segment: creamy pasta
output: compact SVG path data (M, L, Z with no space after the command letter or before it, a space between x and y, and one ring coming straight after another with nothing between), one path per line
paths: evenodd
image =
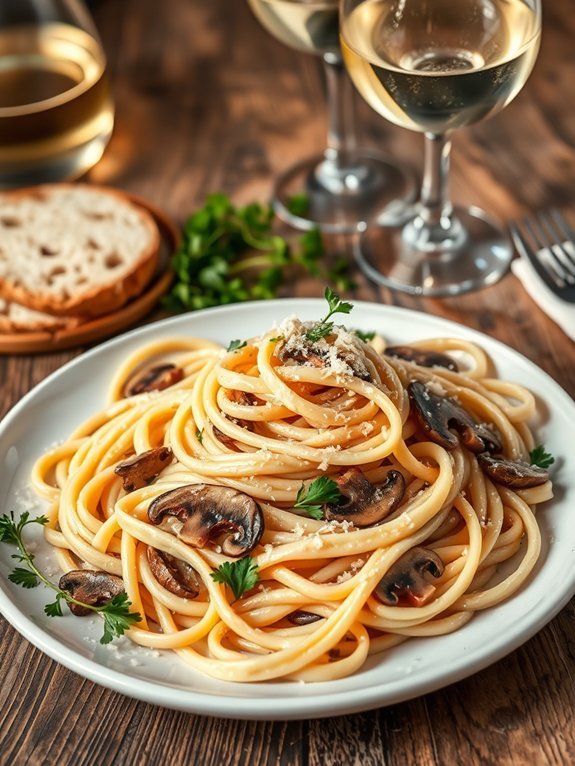
M324 681L347 676L362 667L368 657L413 637L436 636L454 631L472 619L474 613L510 598L529 576L541 550L534 505L553 496L547 475L527 466L535 441L527 423L535 413L535 399L524 387L495 378L485 353L477 346L459 339L431 339L386 353L381 338L369 343L339 326L317 339L313 324L289 318L279 327L226 351L208 340L175 337L146 345L127 359L111 381L108 404L37 461L33 474L34 488L50 507L45 533L64 572L86 568L121 577L132 608L143 618L126 633L137 645L175 651L184 662L212 677L241 683L279 679ZM236 597L230 585L211 576L226 563L234 566L248 558L257 582ZM319 477L328 477L329 501L310 502Z

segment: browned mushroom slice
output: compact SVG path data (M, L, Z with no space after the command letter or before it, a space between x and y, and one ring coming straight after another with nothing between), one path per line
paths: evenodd
M499 451L502 447L498 434L494 430L483 424L476 423L471 416L460 404L450 397L436 395L424 384L419 381L413 381L408 385L408 390L412 404L412 410L418 423L427 434L431 440L448 449L453 449L459 445L460 441L472 452L477 453L488 451Z
M223 432L217 427L213 426L212 428L214 436L225 446L232 450L236 452L240 451L234 439Z
M435 586L425 577L426 573L438 579L444 572L444 564L440 557L433 551L423 547L417 546L402 555L390 568L376 587L374 593L384 605L397 606L402 599L412 606L422 606L430 599L435 591Z
M92 606L101 606L107 603L124 591L124 586L122 578L104 571L87 569L85 570L72 570L63 575L59 581L58 587L67 592L73 599ZM78 604L68 603L70 611L77 616L84 616L92 613L92 611Z
M151 571L158 582L167 590L177 596L190 599L196 598L200 590L200 581L194 568L186 562L148 545L146 552Z
M253 394L249 392L233 389L229 395L231 400L243 406L256 406L262 401Z
M203 548L211 541L222 536L221 547L223 554L232 557L245 556L257 545L264 531L263 515L260 507L253 498L232 488L205 484L185 485L158 496L150 505L148 512L150 521L166 531L178 536L182 541L195 547Z
M430 368L435 367L441 367L455 372L459 372L459 367L454 359L448 355L440 352L407 346L390 346L385 349L384 354L389 356L407 361L413 362L417 365Z
M131 492L153 482L164 468L168 466L173 460L173 453L170 447L159 447L144 452L134 456L118 464L115 468L115 473L121 477L123 481L123 487L126 492Z
M405 492L405 480L400 472L393 470L389 472L384 483L379 485L372 485L362 472L355 467L348 470L340 477L336 481L342 494L346 500L337 504L326 504L324 516L328 520L349 521L358 527L368 527L379 523L388 515L399 506Z
M298 364L320 368L325 368L331 366L329 346L335 336L328 336L323 339L329 345L322 347L305 340L305 336L298 339L299 343L295 347L289 342L280 349L279 357L284 362L290 360ZM346 364L350 373L361 380L370 381L371 377L363 359L352 346L346 347L338 347L337 358Z
M314 349L312 344L302 339L301 343L295 347L290 344L282 345L279 353L279 357L282 362L289 361L293 361L299 364L322 368L326 366L325 356L319 353Z
M124 387L123 392L125 397L130 397L147 392L163 390L182 380L184 376L184 370L173 364L168 363L151 367L139 372L127 381Z
M495 482L508 488L517 489L526 489L544 484L549 478L549 473L547 470L521 462L508 460L501 458L489 456L481 453L478 457L478 461L483 471Z
M297 610L288 615L287 620L292 624L300 626L304 626L313 623L322 619L321 616L307 611L301 610Z

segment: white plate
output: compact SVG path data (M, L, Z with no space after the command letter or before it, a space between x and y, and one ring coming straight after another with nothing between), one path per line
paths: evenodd
M490 354L501 377L527 384L540 399L541 417L537 425L539 437L558 459L554 476L557 486L557 497L538 512L543 538L542 556L526 587L504 604L475 616L466 626L451 635L414 640L370 660L361 671L346 679L312 684L281 682L246 685L211 680L185 666L170 653L160 653L133 646L125 637L106 647L100 646L101 624L96 618L47 618L42 611L51 594L42 587L28 591L9 583L6 577L14 564L9 546L0 544L0 610L19 632L49 656L83 676L112 689L147 702L201 714L250 719L297 719L349 713L399 702L448 685L491 664L530 638L565 605L575 591L575 529L571 511L575 504L575 466L572 441L575 430L575 405L569 397L549 376L514 351L488 337L442 319L397 308L357 302L347 325L379 332L395 344L435 336L457 336L477 342ZM0 512L43 511L42 505L32 499L28 479L33 461L49 446L67 437L74 427L103 405L111 375L130 351L147 342L174 335L195 335L223 342L256 335L291 314L314 320L324 314L325 302L316 300L286 300L226 307L168 319L121 336L79 357L46 379L19 402L0 425ZM38 561L57 578L57 570L38 527Z

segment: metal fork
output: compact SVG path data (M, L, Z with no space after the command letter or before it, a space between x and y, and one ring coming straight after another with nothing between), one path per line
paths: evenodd
M570 302L575 302L575 234L562 214L556 209L552 209L547 212L540 212L533 216L526 217L521 224L517 223L511 224L510 231L516 248L521 256L527 258L544 283L559 297Z

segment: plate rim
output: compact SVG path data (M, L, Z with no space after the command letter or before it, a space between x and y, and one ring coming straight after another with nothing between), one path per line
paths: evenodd
M531 638L563 608L575 593L575 572L568 585L564 586L553 606L522 630L517 629L513 638L500 645L497 650L470 661L470 655L466 655L466 661L459 660L451 670L424 682L415 675L390 683L383 679L381 684L340 694L330 690L335 682L307 684L306 688L314 687L314 693L304 696L254 696L250 694L221 696L216 693L186 689L133 676L98 663L61 643L24 613L12 600L4 582L0 586L0 611L19 633L48 656L79 675L108 688L148 703L198 714L248 720L292 720L348 714L399 703L445 687L484 669L516 649ZM143 337L201 321L204 316L245 313L262 308L262 302L253 301L191 312L162 319L124 333L97 346L69 361L38 383L17 402L0 421L0 441L4 438L5 432L35 398L56 379L125 343L132 347ZM381 312L392 318L411 317L412 321L432 320L432 331L437 324L446 332L492 347L515 362L534 368L543 379L572 408L575 424L575 410L573 401L565 389L544 370L512 347L479 331L445 318L406 308L364 301L354 301L354 307L369 312ZM284 298L265 302L266 309L299 312L303 308L324 307L324 300L317 298ZM234 689L238 687L249 690L250 685L233 684ZM382 699L382 687L385 683L386 691ZM355 699L345 699L351 694Z

